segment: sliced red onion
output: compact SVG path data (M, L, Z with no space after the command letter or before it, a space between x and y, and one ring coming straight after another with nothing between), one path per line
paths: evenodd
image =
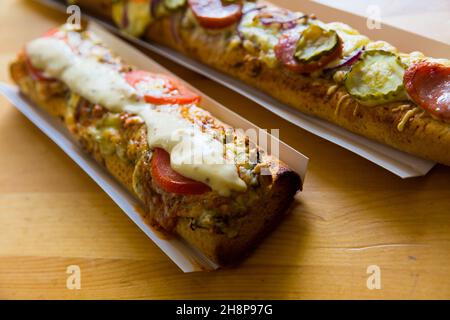
M337 66L330 68L329 68L324 71L332 71L343 67L350 66L356 62L359 58L365 49L365 47L363 47L358 50L357 50L349 57L342 61Z
M289 11L285 16L280 16L280 12L274 12L274 14L279 16L267 17L260 18L261 23L266 26L269 26L273 24L280 24L283 30L287 30L295 28L297 25L297 20L307 16L305 15L299 15L298 13L294 13ZM244 12L243 11L243 16L252 12L256 11L260 11L269 7L266 5L261 6L256 6ZM245 38L240 29L240 25L238 25L237 30L237 34L241 40L244 40Z
M244 18L244 16L250 13L255 11L259 11L267 7L267 5L263 5L261 6L256 6L251 8L247 10L242 13L241 22ZM237 34L239 38L240 38L242 42L243 40L244 42L245 38L240 29L240 23L238 23L236 29Z
M280 15L280 12L276 12L272 17L262 17L260 20L263 25L268 26L274 24L280 24L283 30L284 29L290 29L294 28L297 24L297 21L307 16L305 15L301 15L297 13L288 12L284 15Z
M285 15L277 15L270 17L262 17L261 19L261 23L265 25L270 25L276 23L282 24L292 22L294 22L300 19L305 17L305 15L300 15L296 13L289 13Z
M242 15L245 15L249 13L254 11L258 11L263 9L267 7L267 5L263 5L261 6L256 6L251 8L247 10L242 12Z
M293 20L295 21L292 21L284 23L281 25L283 30L287 30L292 29L296 27L298 25L297 20Z

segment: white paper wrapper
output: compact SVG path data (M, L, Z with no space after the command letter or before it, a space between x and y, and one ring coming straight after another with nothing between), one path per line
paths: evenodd
M329 122L304 114L280 102L266 94L240 81L222 73L164 46L153 43L149 43L122 33L115 26L91 16L87 15L90 19L95 21L111 31L142 47L157 53L187 68L205 76L237 92L262 106L282 118L316 135L334 143L359 155L386 169L402 178L408 178L426 175L436 163L404 152L353 133ZM405 31L383 24L383 29L365 32L374 39L385 39L395 43L401 50L412 51L416 48L424 48L427 54L438 57L443 55L444 48L448 49L445 44ZM293 9L315 14L327 21L341 20L362 30L366 31L366 20L362 17L317 3L309 1L296 2L286 1L286 7ZM66 8L60 1L50 0L38 0L38 1L59 9Z
M83 151L70 135L68 131L59 120L51 116L39 108L35 106L19 93L16 87L0 82L0 92L30 120L61 148L65 152L105 191L141 230L159 246L174 262L182 271L187 272L213 270L217 269L218 265L211 261L195 248L189 245L181 239L174 237L169 238L162 236L160 232L154 230L145 223L140 213L140 202L132 195L102 167ZM146 70L170 74L168 71L146 56L102 28L91 23L90 29L110 48L128 62ZM212 113L216 117L235 128L260 130L258 127L206 96L202 95L202 101L201 106ZM301 176L304 182L308 162L308 158L261 130L263 139L267 139L269 147L274 140L278 145L280 158ZM189 87L201 94L198 90L185 83ZM266 151L270 152L270 147Z

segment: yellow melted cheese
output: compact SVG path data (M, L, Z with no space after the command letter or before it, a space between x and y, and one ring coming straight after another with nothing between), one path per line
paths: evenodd
M148 144L150 148L160 147L170 153L171 165L174 170L184 176L205 183L220 194L226 196L233 190L240 191L246 191L246 183L239 177L236 166L232 161L224 158L224 145L213 137L176 113L168 111L164 108L139 101L137 91L128 84L120 73L107 64L102 64L95 59L76 55L64 41L54 38L39 38L29 43L26 48L27 53L33 65L45 71L53 77L62 81L74 92L94 103L99 104L114 112L124 111L136 114L142 118L146 124L148 135Z
M259 51L259 58L269 66L273 67L277 64L277 59L273 48L277 45L280 31L276 26L265 26L256 18L259 12L255 10L248 13L243 16L239 26L239 30L245 38L244 47L249 51ZM251 3L246 3L244 10L245 12L256 5Z

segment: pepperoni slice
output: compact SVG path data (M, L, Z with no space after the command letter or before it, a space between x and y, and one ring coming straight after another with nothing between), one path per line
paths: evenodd
M414 102L434 116L439 119L450 123L450 67L438 63L430 62L422 62L412 66L405 72L404 79L404 84L408 94Z
M151 163L151 168L152 176L155 181L161 188L167 192L190 195L198 195L206 192L211 191L210 187L202 183L185 177L174 171L170 165L170 154L164 150L159 148L155 148Z
M293 32L287 32L281 36L278 43L274 49L276 56L281 63L287 68L294 72L299 73L303 73L308 74L318 70L322 68L332 61L336 59L341 55L342 51L342 43L339 38L339 44L334 51L328 54L323 56L318 60L307 63L301 63L295 58L295 54L298 40L300 39L301 33L298 33L298 30Z
M194 15L197 19L200 25L205 28L209 28L213 29L224 28L229 26L233 24L239 20L242 14L242 2L239 0L239 1L227 3L226 1L218 0L188 0L189 5Z

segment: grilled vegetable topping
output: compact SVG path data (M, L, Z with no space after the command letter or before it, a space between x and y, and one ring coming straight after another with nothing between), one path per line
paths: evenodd
M405 66L401 61L399 57L393 53L381 50L373 50L369 51L365 51L361 56L360 60L354 64L344 80L344 85L351 96L358 100L362 105L373 106L390 102L403 100L407 99L406 93L403 84L403 78L405 70Z

